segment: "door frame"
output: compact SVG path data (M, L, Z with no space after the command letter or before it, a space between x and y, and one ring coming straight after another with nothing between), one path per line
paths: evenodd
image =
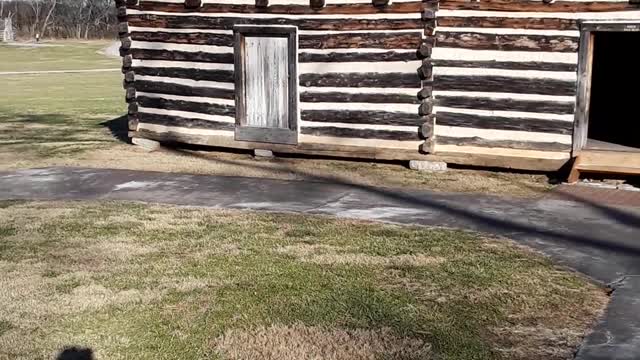
M595 44L594 40L596 32L640 32L640 21L582 21L579 26L580 36L580 40L578 58L576 108L575 115L573 137L572 156L576 156L586 145L588 138L589 115L592 77L593 63L593 57Z
M298 97L298 35L296 26L270 25L263 26L251 25L235 25L233 29L234 35L234 69L235 91L235 141L245 141L297 145L299 129L298 122L299 114ZM246 125L246 115L245 68L244 59L245 55L244 38L249 37L286 37L288 41L288 118L288 128L254 127Z

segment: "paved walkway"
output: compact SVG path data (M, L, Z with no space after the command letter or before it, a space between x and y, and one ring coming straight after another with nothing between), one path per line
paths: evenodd
M121 170L105 170L70 168L50 168L0 173L0 199L23 199L130 200L159 203L227 208L296 212L409 224L445 226L470 229L505 236L542 251L559 263L573 268L615 289L606 315L582 346L578 354L578 359L637 359L640 353L640 252L640 208L603 206L586 200L549 198L535 199L514 199L466 194L449 194L383 189L343 183L301 182L265 179L187 175Z

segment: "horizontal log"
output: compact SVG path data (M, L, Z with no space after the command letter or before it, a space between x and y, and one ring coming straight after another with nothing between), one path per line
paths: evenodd
M456 48L476 50L522 51L572 52L576 52L578 48L579 37L561 36L503 34L492 34L468 32L457 32L439 31L436 36L438 47Z
M345 110L303 110L301 113L301 119L304 121L323 122L357 124L387 125L402 126L413 126L417 127L422 124L421 117L418 115L416 106L416 113L414 114L400 112L374 111L361 110L357 111Z
M139 106L150 108L155 108L159 109L172 110L192 112L210 115L218 115L235 117L235 107L229 105L194 102L184 101L142 96L138 96L137 99Z
M368 48L391 49L418 49L422 40L422 33L413 31L411 32L370 33L329 34L315 35L299 35L299 48L304 49L350 48Z
M153 114L142 112L138 112L138 118L140 123L144 123L168 126L172 126L188 128L210 129L215 130L226 130L233 131L235 128L235 124L231 123L208 120L185 118L181 117Z
M219 53L197 52L159 50L141 49L131 48L130 53L135 59L150 60L182 61L193 62L222 63L230 64L234 63L234 57L232 53Z
M434 87L440 91L465 91L494 92L547 95L556 95L571 96L575 95L576 87L575 81L560 80L554 79L524 78L520 78L501 76L468 76L446 75L437 75L434 79Z
M129 15L128 20L130 26L167 28L174 29L178 28L185 29L217 29L232 30L234 25L244 24L249 25L287 25L296 26L301 30L340 30L345 31L350 30L399 30L408 29L413 30L422 28L422 23L420 19L339 19L316 19L312 18L300 19L281 18L261 19L256 19L245 17L215 17L181 16L143 14L141 15Z
M318 53L310 53L302 51L299 55L299 62L370 62L393 61L412 61L418 59L416 52L398 52L394 51L380 52L340 52Z
M398 52L394 51L380 52L355 52L339 52L315 53L301 52L299 55L299 62L368 62L391 61L410 61L417 60L416 52ZM223 63L232 64L234 60L232 53L189 52L185 51L149 49L142 49L132 48L129 52L135 59L152 60L185 61L215 63Z
M435 102L439 106L454 108L507 111L530 112L556 114L574 114L575 102L571 101L556 102L552 101L529 100L515 99L508 99L484 97L475 97L438 95Z
M512 130L532 132L541 132L559 134L572 134L573 128L573 123L567 121L549 120L530 118L514 118L495 116L489 116L470 114L464 114L438 111L437 116L437 124L445 126L453 126L482 129L508 130Z
M410 132L386 130L356 129L332 127L301 127L301 134L320 136L324 136L344 138L351 138L374 139L387 140L410 141L417 141L421 140L419 133L419 126L416 126L415 132Z
M633 22L626 23L622 22L618 23L611 23L603 22L601 23L583 23L581 27L581 31L587 31L596 32L600 31L617 32L640 32L640 24ZM636 2L640 9L640 3Z
M299 49L353 48L407 49L417 49L421 43L422 37L421 32L413 31L406 32L370 33L330 34L310 35L299 35ZM170 43L198 45L221 46L232 47L234 43L233 35L229 34L215 34L198 32L182 33L158 32L131 32L131 39L137 41Z
M389 148L378 146L347 145L334 143L322 143L302 142L297 145L272 144L235 141L231 131L228 136L215 136L179 133L171 131L167 132L157 132L146 129L139 129L138 131L129 133L129 137L141 137L163 142L178 142L198 145L244 149L266 149L281 153L292 153L339 157L387 160L417 160L442 161L453 164L487 167L541 171L556 171L566 164L569 157L558 159L552 159L532 157L524 157L518 154L522 151L505 149L501 151L501 155L487 154L480 152L475 153L461 152L444 152L440 151L436 154L427 155L419 153L417 148Z
M638 10L639 6L625 2L601 1L556 1L551 4L546 4L541 1L524 1L502 0L481 1L458 0L440 0L440 9L453 10L470 10L493 11L528 12L543 12L547 13L552 12L610 12L632 10Z
M558 30L579 30L578 20L574 19L552 18L520 18L498 17L461 17L446 16L442 17L438 17L438 26L447 27L465 27L488 28L504 28L527 29Z
M563 71L572 72L577 70L577 64L544 62L511 62L489 61L474 61L452 60L447 60L431 59L432 65L440 67L452 67L475 68L486 68L512 70L528 70L551 71Z
M343 14L347 15L354 14L398 13L419 13L423 6L421 1L416 1L412 2L399 2L383 8L376 8L369 3L359 4L327 4L322 7L314 8L308 5L271 5L265 8L259 9L252 5L216 3L218 4L204 4L201 8L197 9L198 12L207 13L259 13L282 14L308 15L321 14ZM145 1L139 5L130 7L131 9L182 13L194 12L192 10L186 9L181 4L177 4Z
M165 67L161 68L136 66L131 68L135 71L136 75L155 76L181 78L195 80L199 81L203 80L207 81L228 82L233 83L234 81L233 71L229 70L207 70L195 68L181 68Z
M143 92L165 94L183 96L190 96L214 98L228 99L232 100L235 99L234 91L229 89L223 89L204 87L190 86L170 83L149 81L135 80L135 87L138 91Z
M414 73L328 73L324 74L300 74L300 85L308 87L312 86L317 87L371 87L394 88L414 88L418 89L422 86L418 75Z
M475 137L456 138L436 135L436 145L446 145L469 146L480 147L517 149L526 150L555 151L562 152L569 152L571 149L571 145L554 142L532 142L524 141L502 140L491 140Z
M218 34L194 32L184 33L156 32L145 32L133 31L130 35L132 40L136 41L155 42L170 43L183 44L200 45L221 46L232 47L234 44L233 34Z
M326 92L303 91L300 95L300 101L315 103L320 102L369 103L396 103L419 104L420 101L416 95L405 94L363 93Z
M325 74L300 74L300 86L312 87L371 87L394 88L414 88L418 89L422 86L417 74L411 73L327 73ZM180 78L195 80L201 80L234 83L233 71L227 70L211 70L165 67L167 68L133 67L136 75L154 76Z

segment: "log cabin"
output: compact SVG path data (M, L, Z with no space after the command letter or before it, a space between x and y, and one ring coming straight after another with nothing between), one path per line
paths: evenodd
M640 81L637 50L640 46L640 4L635 0L255 0L117 0L122 46L124 82L129 110L129 137L165 142L281 152L372 159L442 161L456 164L547 171L556 171L578 157L573 176L594 167L613 172L640 169L640 116L632 104L638 93L631 89Z

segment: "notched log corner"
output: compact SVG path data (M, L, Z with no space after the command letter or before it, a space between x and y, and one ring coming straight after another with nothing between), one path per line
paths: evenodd
M420 147L419 151L424 154L433 154L435 151L435 137L430 137L432 138L426 139L424 143L420 145Z
M313 9L322 9L325 5L325 0L310 0L310 7Z
M419 67L417 71L419 76L421 80L432 80L433 74L433 67L432 62L428 59L424 59L422 63L422 66Z
M131 131L137 131L139 123L139 119L138 119L137 115L128 115L127 119L128 121L128 129Z
M419 108L419 112L420 116L424 116L431 115L433 112L434 102L432 98L428 98L423 100L422 101Z
M420 129L420 134L424 139L428 139L432 138L434 134L435 120L435 116L434 114L423 117L424 122Z
M379 8L383 8L388 6L390 2L389 0L372 0L373 7L374 6Z
M196 9L201 7L202 5L202 0L185 0L185 1L184 5L186 9Z

